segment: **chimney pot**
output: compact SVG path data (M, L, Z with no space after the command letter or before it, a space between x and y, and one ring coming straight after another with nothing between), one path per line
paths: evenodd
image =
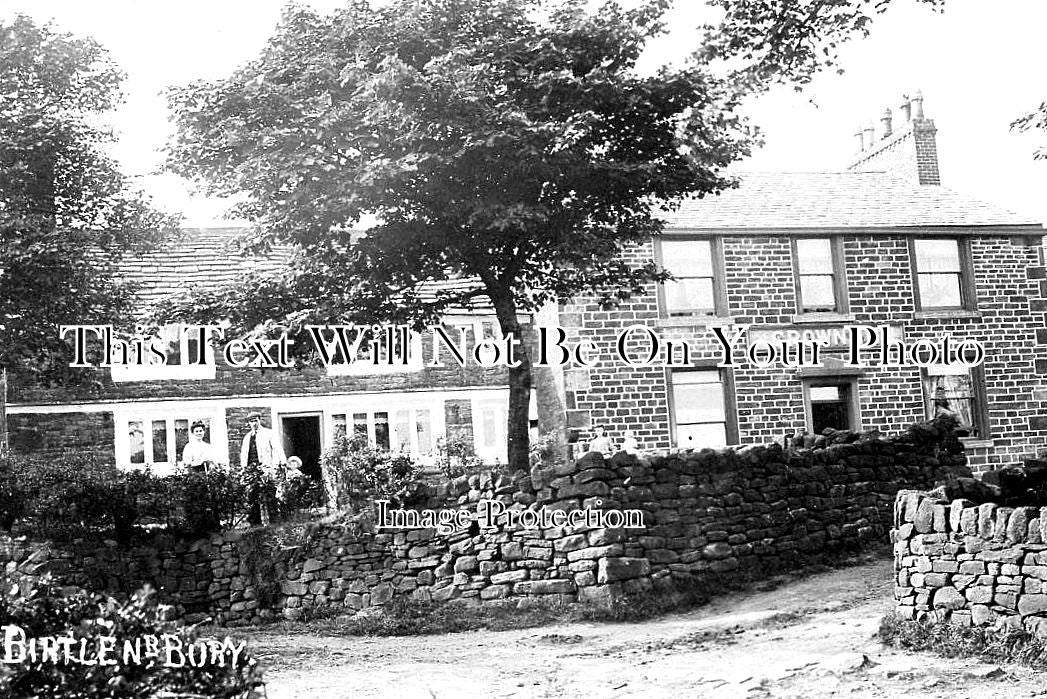
M875 131L872 121L863 129L864 133L864 140L869 145L870 149L875 142Z
M859 127L855 134L858 140L859 152L865 151L865 143L863 131L861 127Z
M886 138L892 134L892 112L888 107L881 118L881 121L883 129L883 137Z
M905 122L909 122L911 119L911 105L910 98L906 95L902 95L902 102L900 106L900 110L903 118Z
M918 90L916 94L912 99L912 102L914 107L913 112L914 110L913 118L918 119L924 119L923 100L922 91Z

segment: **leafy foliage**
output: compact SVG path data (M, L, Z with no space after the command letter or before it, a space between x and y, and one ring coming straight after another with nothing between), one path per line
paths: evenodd
M0 22L0 361L24 383L49 384L90 380L83 370L70 369L71 351L57 333L60 324L86 323L129 324L130 286L113 279L114 264L123 253L145 249L173 230L175 221L153 210L143 195L135 190L101 149L113 137L102 127L100 118L120 101L119 85L123 77L103 48L91 39L80 39L37 26L25 16L16 16L11 22Z
M1042 132L1047 132L1047 101L1043 101L1036 109L1018 118L1011 124L1011 128L1021 132L1025 132L1034 130ZM1047 146L1043 146L1034 151L1034 159L1047 159Z
M420 478L420 470L409 455L393 453L373 447L364 436L357 435L351 436L339 435L332 446L323 453L321 463L328 503L333 507L350 509L357 513L372 506L375 500L387 500L402 504L410 504L419 497L423 488Z
M124 471L94 457L69 455L45 458L0 456L0 525L4 530L25 533L33 537L65 542L80 538L95 539L112 538L126 546L149 525L186 538L196 538L232 525L247 512L249 480L239 469L180 473L169 476L158 476L147 471ZM318 484L305 477L293 488L283 488L276 499L277 485L271 478L257 485L270 495L267 503L275 518L290 518L299 508L316 504Z
M873 19L887 10L891 0L812 0L804 3L791 0L711 0L711 4L722 10L723 16L719 24L706 26L705 40L697 52L700 60L712 62L723 59L730 67L732 78L756 92L780 83L793 84L798 91L820 71L839 65L839 47L854 37L868 37ZM939 11L944 9L945 0L917 0Z
M437 445L437 464L442 474L448 479L453 479L468 474L475 473L484 466L483 460L475 454L473 447L468 441L458 438L450 438L445 440L440 440Z
M167 666L164 652L153 657L143 654L142 662L107 665L68 664L25 656L21 662L0 665L0 695L14 699L48 696L118 699L151 696L188 696L217 699L253 699L264 695L262 675L254 660L245 653L232 665L232 651L227 647L222 653L224 667L210 663L197 668L187 664L183 667ZM0 582L0 626L15 625L21 627L28 637L69 636L75 640L74 657L78 654L81 642L85 644L88 659L98 659L98 643L104 636L118 639L116 651L108 658L120 658L124 641L170 633L183 647L200 639L195 630L164 619L162 610L147 590L139 593L122 603L98 594L58 587L49 580L13 580L4 575Z
M747 153L751 133L735 111L741 93L697 62L642 77L633 68L646 43L664 30L660 19L670 2L659 1L628 11L609 1L593 11L581 0L554 3L541 0L397 0L379 9L358 1L327 17L300 7L290 7L262 55L223 81L191 83L170 93L179 133L169 149L172 170L202 182L211 194L248 194L238 212L257 222L259 245L280 241L295 244L298 255L292 272L250 282L262 303L232 289L199 303L190 299L167 306L172 315L212 314L208 320L229 317L244 332L275 316L281 329L346 320L432 322L444 311L488 299L504 333L523 339L517 313L587 292L610 304L667 277L652 264L629 264L620 253L662 230L655 203L716 192L732 184L720 169ZM519 469L527 466L527 407L531 385L530 360L524 347L519 368L510 369L509 463ZM366 215L380 221L363 234L350 230Z

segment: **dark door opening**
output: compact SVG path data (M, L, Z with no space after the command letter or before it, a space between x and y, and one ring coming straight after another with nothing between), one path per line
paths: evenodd
M812 430L814 434L821 434L827 427L836 430L854 430L854 424L852 410L851 386L846 383L835 384L811 385L809 391Z
M321 437L320 416L316 415L309 416L282 416L283 445L286 457L297 456L302 462L301 472L317 480L321 478L320 464L321 450Z

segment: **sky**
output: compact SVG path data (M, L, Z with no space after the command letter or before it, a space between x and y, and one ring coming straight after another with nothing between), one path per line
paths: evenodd
M925 115L936 122L942 185L1029 217L1030 221L1047 222L1047 161L1034 161L1033 150L1047 143L1047 133L1014 133L1009 123L1047 99L1047 90L1042 82L1042 27L1047 25L1047 4L1039 0L997 0L992 3L947 0L944 14L912 0L894 0L887 12L873 22L871 36L846 44L839 57L843 74L824 73L801 93L783 87L747 105L747 112L764 133L766 144L738 167L742 170L816 171L845 169L857 149L856 131L892 108L897 122L902 95L923 91ZM137 0L0 0L0 19L21 13L74 34L91 36L105 46L126 73L126 101L111 118L118 140L111 151L123 169L165 210L182 214L186 226L231 225L223 216L230 203L199 196L187 182L170 173L161 173L162 148L173 132L162 91L167 86L223 77L258 54L277 22L286 0L180 0L176 2L144 2ZM697 26L708 16L701 2L678 0L670 24L674 30L651 47L642 60L647 67L678 60L694 46ZM344 0L298 0L322 12L344 5Z

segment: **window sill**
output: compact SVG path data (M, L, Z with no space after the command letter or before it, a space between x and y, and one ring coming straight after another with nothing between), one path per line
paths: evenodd
M992 448L994 444L994 439L984 439L980 438L967 437L959 439L966 449L985 449Z
M702 327L712 325L731 325L735 322L733 317L723 316L679 316L658 318L655 324L656 327L693 327L697 326Z
M856 322L856 318L853 314L831 313L805 313L793 315L791 320L793 324L841 323L852 323Z
M944 309L942 310L936 310L916 311L914 314L914 319L981 319L981 314L978 310L962 309Z

